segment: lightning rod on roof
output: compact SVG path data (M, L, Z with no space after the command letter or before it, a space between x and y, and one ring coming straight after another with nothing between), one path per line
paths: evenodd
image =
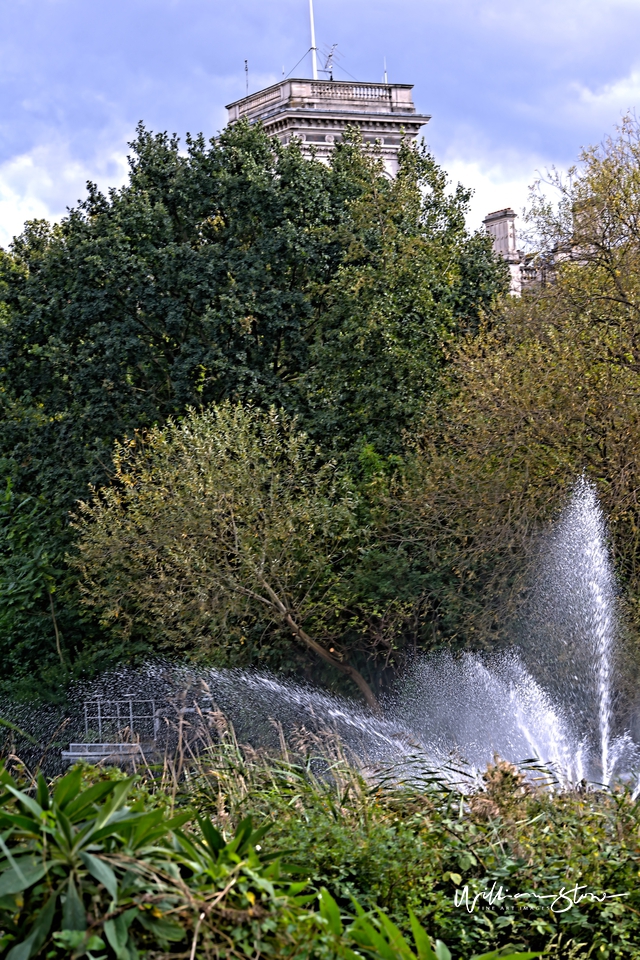
M313 79L318 80L317 59L317 52L315 36L315 30L313 6L313 0L309 0L311 36L312 68L313 66Z

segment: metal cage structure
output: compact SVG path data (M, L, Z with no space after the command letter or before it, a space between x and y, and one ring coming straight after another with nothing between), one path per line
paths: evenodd
M116 737L119 742L126 733L129 741L137 740L141 742L156 741L158 734L160 721L155 699L136 700L133 696L125 699L111 700L101 698L85 701L84 706L85 736L89 742L96 734L99 742L104 742L108 738Z

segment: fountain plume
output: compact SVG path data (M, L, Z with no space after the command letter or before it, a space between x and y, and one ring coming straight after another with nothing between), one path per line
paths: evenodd
M122 717L136 715L131 704L154 703L149 720L154 749L175 750L175 735L191 737L189 749L196 750L210 738L221 712L231 721L241 742L276 752L284 744L317 742L323 736L336 738L352 758L366 769L395 767L397 776L438 776L472 785L496 756L513 763L533 762L548 769L548 780L566 785L587 780L607 785L620 776L629 779L640 766L640 750L616 718L615 662L619 617L616 583L608 548L606 523L593 485L582 477L540 554L536 577L512 650L491 656L468 653L455 657L446 652L415 660L385 705L385 718L374 717L366 708L307 686L253 671L204 669L157 664L138 671L126 668L104 677L85 691L84 698L104 704L105 710L85 709L85 736L91 739L88 717ZM113 728L111 739L134 738L136 731Z

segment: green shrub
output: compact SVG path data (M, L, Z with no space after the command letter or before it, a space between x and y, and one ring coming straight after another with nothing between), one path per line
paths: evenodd
M304 884L281 880L278 858L260 856L260 843L267 826L254 830L250 817L239 823L232 839L227 842L209 821L194 819L190 811L171 816L164 807L141 796L126 806L135 778L101 779L83 788L81 768L76 768L50 788L40 775L35 791L21 790L7 772L1 773L0 824L0 950L7 960L27 960L31 957L113 957L129 960L150 949L166 951L174 948L180 956L197 941L200 956L246 955L291 953L297 941L303 941L312 919L299 898Z
M628 791L551 793L526 785L516 769L501 762L487 771L484 791L469 799L438 781L382 787L359 776L340 761L315 778L316 762L263 764L247 762L239 753L217 751L209 768L202 764L199 781L190 785L192 801L203 811L210 811L229 827L246 815L273 817L274 827L264 844L289 849L288 864L318 892L325 887L343 911L350 911L354 899L368 912L381 908L405 935L411 932L410 914L462 957L515 945L520 949L549 950L555 958L610 957L637 958L640 941L638 810ZM585 899L571 906L563 899L553 911L535 896L574 889L575 885L612 898L600 903ZM478 893L489 891L494 885L522 898L491 903L481 897L472 913L453 899L468 887L470 904Z
M154 796L135 787L135 777L125 777L114 771L104 775L90 769L87 783L82 767L76 767L51 788L41 775L32 789L22 789L4 769L0 773L0 953L7 960L29 960L33 957L133 960L139 957L272 957L356 960L355 945L375 960L416 960L396 926L380 911L371 918L354 902L357 917L344 927L337 904L326 889L320 893L318 913L307 906L315 894L302 895L307 881L293 882L281 875L279 857L262 853L261 841L269 829L268 822L255 830L250 815L239 823L229 841L208 821L187 810L172 816L168 796L159 790ZM446 947L438 941L434 955L428 936L411 915L419 960L451 960Z

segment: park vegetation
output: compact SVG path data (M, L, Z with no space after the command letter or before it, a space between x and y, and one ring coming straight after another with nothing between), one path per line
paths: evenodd
M469 192L453 188L426 148L403 147L394 181L352 131L325 166L242 122L210 142L137 132L127 186L104 195L90 183L87 197L57 225L34 220L0 257L0 644L2 701L63 703L72 684L118 664L161 658L221 667L255 667L321 684L380 711L388 689L410 659L440 648L494 650L516 637L545 534L582 474L595 484L608 520L624 618L624 663L631 690L640 671L640 500L640 125L632 117L598 147L587 149L567 178L553 177L559 203L535 193L529 215L538 278L518 298L508 297L508 272L486 237L465 227ZM142 781L83 768L51 783L12 760L0 777L0 953L9 957L296 957L442 960L543 950L563 960L637 956L638 802L627 793L545 792L497 759L473 798L439 781L379 784L324 756L321 763L260 757L240 748L227 728L179 778L147 770ZM578 903L563 913L487 907L475 914L453 907L455 891L516 878L531 895L567 881L621 898ZM18 732L4 715L0 721L12 745Z
M79 766L50 786L41 775L35 783L24 769L0 772L0 823L5 841L0 860L0 949L7 960L35 957L102 960L271 957L275 960L529 960L542 955L559 960L636 957L640 934L638 885L637 802L626 792L591 794L578 791L555 796L507 763L499 762L486 772L481 790L470 797L434 777L407 783L370 781L338 755L316 749L276 759L240 750L228 728L208 751L182 768L145 769L140 776Z
M427 152L404 147L399 176L391 182L354 133L336 148L330 167L304 158L296 144L281 148L257 127L239 124L211 142L190 138L183 153L177 140L140 130L132 148L130 183L106 197L90 184L87 198L58 225L33 221L0 257L0 458L6 483L0 508L0 651L11 672L11 695L46 691L53 697L73 678L113 663L148 656L167 643L224 664L233 645L234 662L308 674L322 664L326 683L355 681L370 703L407 646L422 642L424 570L386 537L382 492L403 469L407 436L422 422L425 399L442 392L441 376L460 337L477 332L505 289L505 269L486 236L468 233L464 218L469 195L461 186L450 193L445 176ZM160 565L141 594L112 602L119 576L141 587L149 568L143 545L119 575L95 542L80 547L89 515L78 503L114 497L100 515L110 523L128 481L166 447L168 472L195 466L177 454L185 430L202 436L201 451L228 449L220 463L202 464L203 495L220 506L233 485L244 533L260 514L255 533L239 542L234 562L224 551L232 517L215 520L202 573L215 574L200 605L185 594L168 617L166 635L157 633L151 585L164 575ZM170 538L178 536L187 551L165 575L184 579L199 531L174 527L180 498L193 495L186 472L156 520L171 554ZM255 601L258 551L267 552L269 569ZM262 515L269 489L286 499L279 518L274 502ZM146 508L138 501L128 522L131 537ZM255 497L250 490L252 469L259 475ZM264 458L256 459L256 446L265 440ZM284 531L290 508L292 531ZM175 624L189 608L183 628ZM90 584L106 588L99 597Z

